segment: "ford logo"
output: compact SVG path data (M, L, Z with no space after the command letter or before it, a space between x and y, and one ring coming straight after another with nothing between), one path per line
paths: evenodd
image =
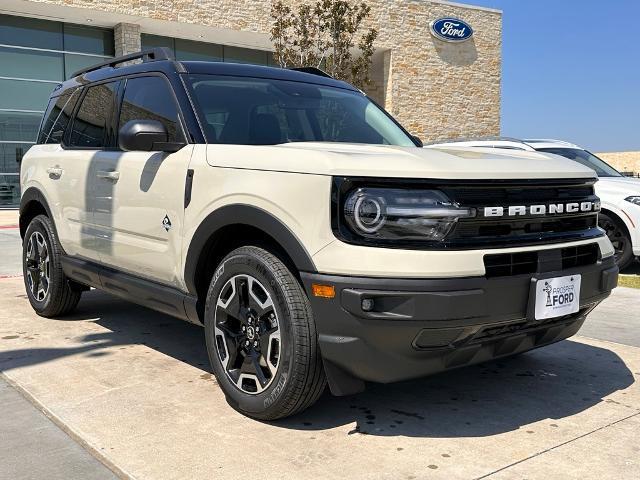
M434 36L441 40L449 42L460 42L465 41L472 37L473 33L473 30L470 25L460 19L452 18L441 18L431 22L430 24L431 32Z

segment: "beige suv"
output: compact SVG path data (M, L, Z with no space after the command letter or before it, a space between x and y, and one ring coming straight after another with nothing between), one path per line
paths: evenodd
M360 392L367 382L394 382L518 353L575 335L589 313L617 284L612 244L597 226L599 201L594 194L595 175L590 169L569 161L523 152L474 152L452 149L425 149L387 113L356 88L314 70L300 71L224 63L176 62L162 48L116 59L78 73L53 91L36 144L22 160L20 226L24 242L24 277L29 300L38 314L49 317L67 315L90 286L203 326L212 368L230 404L244 414L265 420L292 415L315 403L327 384L335 395ZM140 63L121 67L121 63L139 59Z

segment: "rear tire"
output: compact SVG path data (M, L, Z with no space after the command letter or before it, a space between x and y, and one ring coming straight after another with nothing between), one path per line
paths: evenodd
M207 296L204 322L207 348L212 368L229 404L244 415L261 420L274 420L299 413L317 401L326 385L311 307L303 289L296 278L280 259L262 248L248 246L235 249L221 263L214 274Z
M616 262L620 270L622 270L631 264L634 259L631 240L628 232L625 226L620 220L605 213L600 213L598 220L599 225L606 233L609 239L612 243L614 247L615 253L614 253Z
M26 230L23 243L23 277L28 298L31 305L38 315L50 318L64 315L69 313L75 309L81 297L81 288L66 277L63 271L61 263L62 250L57 239L51 220L47 216L37 215L29 224Z

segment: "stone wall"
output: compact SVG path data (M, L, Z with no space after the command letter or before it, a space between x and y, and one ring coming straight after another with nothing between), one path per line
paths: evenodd
M640 174L640 150L635 152L613 152L597 153L596 155L612 165L618 170L622 172L635 172L636 174Z
M114 26L115 56L121 56L137 52L141 50L141 30L139 25L127 23L120 23Z
M368 25L378 29L376 61L373 71L374 84L369 89L372 96L381 103L413 133L428 141L470 136L498 135L500 130L501 35L502 17L500 12L436 0L367 0L373 11ZM197 0L155 1L125 0L31 0L52 5L54 11L56 5L98 10L132 16L131 24L135 24L135 16L251 32L268 35L270 30L270 0ZM448 43L435 39L430 33L429 22L444 16L458 17L470 24L476 33L465 43ZM116 53L127 52L136 45L129 35L135 28L120 24L116 33ZM301 4L304 0L289 0L292 5Z

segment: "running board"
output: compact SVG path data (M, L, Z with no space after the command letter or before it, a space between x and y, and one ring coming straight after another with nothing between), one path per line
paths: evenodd
M67 277L79 283L96 288L129 301L198 325L203 325L196 309L196 298L175 288L113 269L87 260L65 256L61 257L62 268Z

